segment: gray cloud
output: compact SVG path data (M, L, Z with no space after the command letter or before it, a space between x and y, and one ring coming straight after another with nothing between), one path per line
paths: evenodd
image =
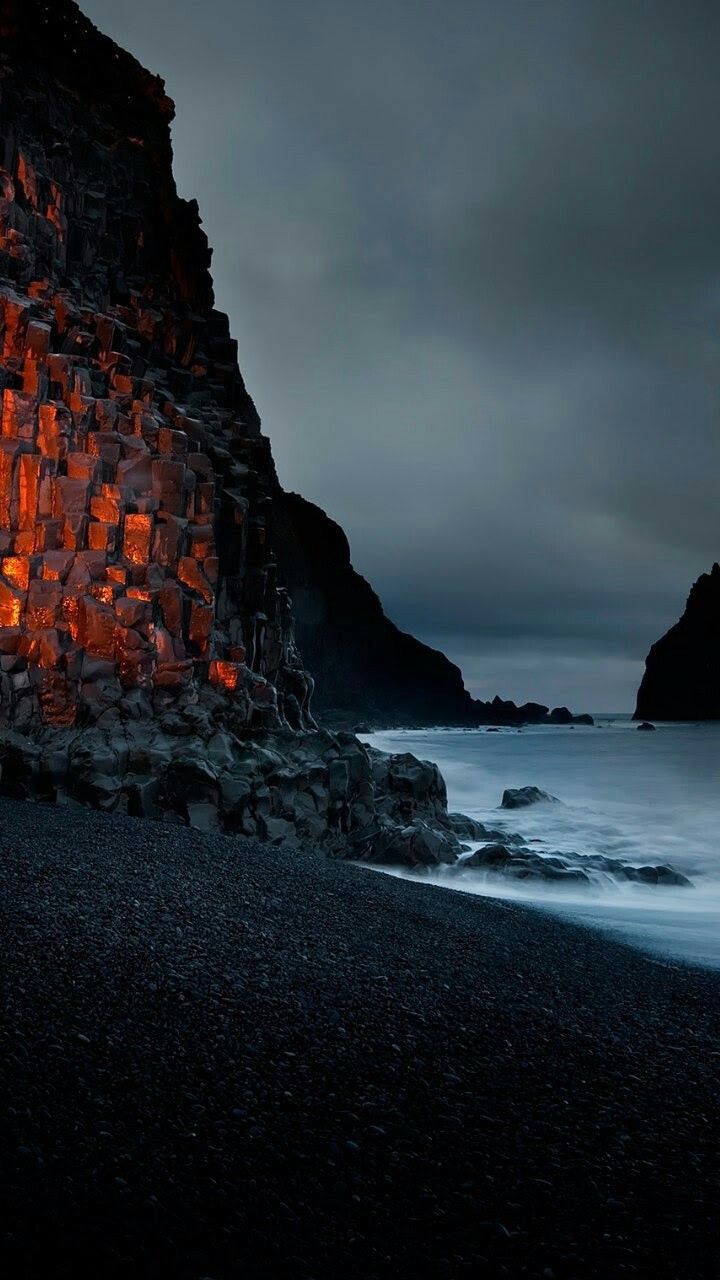
M677 615L691 582L718 554L716 479L720 473L720 435L717 424L720 299L719 18L715 4L672 0L406 0L208 0L202 7L189 0L86 0L85 9L101 26L165 78L179 108L173 138L180 189L198 197L214 251L218 302L231 313L246 377L259 405L284 482L324 506L348 530L357 567L376 585L392 617L458 659L476 692L605 708L630 706L646 648Z

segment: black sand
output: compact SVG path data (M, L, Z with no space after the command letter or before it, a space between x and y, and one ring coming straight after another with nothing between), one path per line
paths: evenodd
M173 827L1 801L2 1023L0 1030L1 1259L12 1279L36 1276L281 1277L321 1280L499 1275L563 1280L622 1276L704 1278L719 1275L720 977L651 959L605 938L526 909L401 882L351 867Z

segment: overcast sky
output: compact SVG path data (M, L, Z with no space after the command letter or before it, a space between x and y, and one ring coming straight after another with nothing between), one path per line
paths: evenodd
M716 2L678 0L203 0L80 0L96 23L164 78L177 106L174 140L179 191L197 197L212 245L218 305L230 313L244 374L270 435L282 482L323 506L347 530L356 566L377 588L391 617L459 662L475 694L568 703L578 710L631 710L647 647L679 616L692 581L720 555L720 443L718 394L720 347L720 12Z

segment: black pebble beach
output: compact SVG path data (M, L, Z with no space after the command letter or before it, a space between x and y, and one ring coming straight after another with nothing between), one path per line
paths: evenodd
M320 858L158 823L1 801L2 1019L0 1038L2 1181L0 1262L9 1278L111 1276L220 1280L286 1277L296 1280L501 1276L561 1280L621 1277L715 1278L720 1272L720 975L653 958L537 911L409 883Z

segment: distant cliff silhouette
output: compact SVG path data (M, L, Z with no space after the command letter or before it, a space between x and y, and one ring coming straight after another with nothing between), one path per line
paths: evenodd
M293 598L297 643L316 679L315 703L319 711L332 712L335 718L366 719L375 725L510 725L524 723L592 723L589 716L573 717L566 707L550 709L539 703L527 703L520 707L496 697L490 703L474 699L465 687L461 672L445 655L400 630L385 614L380 599L366 580L352 567L349 543L342 529L321 509L298 495L279 490L273 512L273 539L282 579Z
M646 670L639 690L635 719L682 720L720 720L720 566L715 562L710 573L701 575L692 588L682 618L651 648L646 661Z

